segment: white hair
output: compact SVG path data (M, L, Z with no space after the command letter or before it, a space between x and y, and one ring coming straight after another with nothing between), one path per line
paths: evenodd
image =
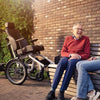
M82 25L79 23L77 23L73 25L73 29L75 29L77 25L81 25L80 26Z

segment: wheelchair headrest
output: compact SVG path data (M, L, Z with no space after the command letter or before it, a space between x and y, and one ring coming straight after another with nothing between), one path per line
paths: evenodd
M6 22L5 25L6 29L5 30L7 34L8 35L12 36L15 40L21 38L21 36L18 30L14 28L16 27L15 26L14 23L8 22Z
M14 23L6 22L5 25L5 27L11 29L15 28L15 27Z

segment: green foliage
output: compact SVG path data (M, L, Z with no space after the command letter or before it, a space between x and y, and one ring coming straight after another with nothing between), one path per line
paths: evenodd
M29 40L32 33L34 32L33 27L33 16L34 12L31 6L33 1L34 0L0 0L0 30L4 30L5 28L4 26L5 22L12 22L14 23L16 28L20 31L21 35L23 35L23 37L24 37L28 40ZM9 51L7 47L7 44L5 38L6 38L6 34L2 31L0 31L0 62L6 62L10 59L10 55Z
M5 75L5 72L0 72L0 75Z
M4 29L4 26L5 22L11 22L15 23L16 28L20 30L23 36L27 39L29 39L31 35L31 34L33 31L33 14L34 12L31 6L33 1L34 0L0 0L0 14L1 12L0 16L0 20L1 18L0 23L0 28L3 29Z
M5 63L9 60L11 59L10 53L7 47L7 43L5 39L7 35L6 34L5 32L1 32L0 35L0 63Z
M46 71L44 71L44 79L49 79L48 72Z

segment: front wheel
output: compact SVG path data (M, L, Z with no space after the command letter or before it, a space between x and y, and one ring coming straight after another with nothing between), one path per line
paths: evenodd
M45 78L44 77L43 73L37 73L36 75L36 79L37 81L41 81Z
M11 60L7 63L6 68L6 76L10 82L16 85L20 85L26 80L27 74L27 69L25 65L20 61L17 59L13 59L15 60Z

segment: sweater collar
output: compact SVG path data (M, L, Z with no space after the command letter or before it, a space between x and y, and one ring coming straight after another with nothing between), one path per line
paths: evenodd
M73 35L71 36L76 40L78 40L82 38L82 37L78 39Z

